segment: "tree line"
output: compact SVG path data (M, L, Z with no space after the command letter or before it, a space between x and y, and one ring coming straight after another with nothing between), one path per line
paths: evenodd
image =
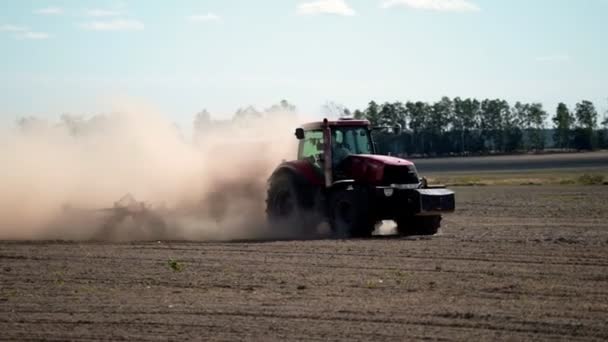
M331 103L325 106L327 112L339 112L341 116L352 116L356 118L369 120L373 126L389 128L376 133L375 138L382 153L402 155L459 155L540 151L548 148L570 150L592 150L600 148L608 148L608 118L604 118L600 123L602 127L598 127L598 113L593 102L585 100L578 103L571 109L561 102L551 116L552 128L546 126L549 115L541 103L527 103L517 102L511 106L507 101L500 99L492 99L454 98L444 97L434 103L422 102L387 102L380 104L374 101L369 102L367 108L351 112L342 106Z
M381 154L434 156L439 155L467 155L540 151L548 149L579 150L593 150L608 147L608 111L601 120L597 110L591 101L583 100L571 108L560 102L553 113L547 112L541 103L527 103L517 102L513 105L502 99L442 98L433 103L418 101L378 103L370 100L366 108L352 111L340 104L329 102L321 107L322 114L328 118L349 117L369 120L373 126L381 128L373 133ZM217 128L229 126L238 127L249 127L255 120L264 122L285 120L297 122L297 108L285 99L260 111L252 106L240 108L235 112L231 120L214 120L206 109L196 114L193 121L193 139L195 143ZM87 120L82 116L63 114L59 125L67 129L70 134L76 136L94 127L107 125L109 118L100 114ZM46 120L33 117L24 117L16 122L23 131L32 131L51 125ZM175 125L176 133L182 136L181 130Z

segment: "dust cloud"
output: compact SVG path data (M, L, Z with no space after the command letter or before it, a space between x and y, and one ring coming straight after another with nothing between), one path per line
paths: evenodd
M267 226L265 215L265 201L268 177L281 160L294 158L296 150L293 131L297 124L296 114L277 111L226 121L210 121L194 139L185 137L174 124L148 108L126 108L116 113L85 118L64 116L57 123L33 118L22 119L17 126L0 132L0 239L17 240L59 239L64 240L150 240L155 239L207 240L287 237L290 232Z

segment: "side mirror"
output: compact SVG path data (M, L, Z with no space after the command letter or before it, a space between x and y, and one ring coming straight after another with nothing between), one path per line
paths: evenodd
M302 128L297 128L295 131L295 135L298 140L300 140L304 139L304 129Z

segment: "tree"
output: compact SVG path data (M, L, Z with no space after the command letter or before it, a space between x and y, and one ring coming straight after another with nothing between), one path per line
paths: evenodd
M517 121L517 125L523 132L523 145L526 150L539 150L544 149L545 142L544 129L544 124L548 115L541 104L539 103L524 104L518 101L513 108L513 116Z
M546 111L543 109L543 105L540 103L534 103L529 106L528 114L531 130L531 134L530 139L532 148L536 150L540 150L544 149L545 145L544 127L544 123L548 115Z
M466 139L470 134L470 131L475 130L478 125L477 119L478 119L480 112L480 102L475 99L469 99L462 100L459 96L453 100L453 113L451 121L452 128L460 132L460 150L462 154L466 151L470 151L471 146L467 146Z
M380 115L379 113L380 109L378 105L375 101L371 101L368 105L367 109L365 111L365 118L370 121L371 125L374 126L378 126L380 123Z
M22 133L29 134L33 134L41 131L45 131L49 129L49 124L46 120L40 119L36 117L31 116L29 117L22 117L18 119L16 123L18 128Z
M237 121L244 120L248 120L260 118L262 117L262 113L258 111L255 107L251 106L249 106L245 108L239 108L235 113L233 120Z
M424 153L426 152L425 139L426 132L428 128L428 124L430 116L431 108L429 104L419 101L417 102L407 102L405 105L407 116L409 120L409 127L413 132L413 137L412 142L414 146L413 152Z
M447 129L454 111L452 100L448 97L442 97L439 101L433 104L428 123L428 130L430 134L429 141L431 152L442 153L448 152L449 148L449 144L444 138L444 134Z
M570 112L566 104L562 103L559 103L555 115L552 119L555 127L554 138L555 143L556 147L564 149L569 148L570 146L572 134L572 127L573 127L575 118Z
M211 124L211 118L209 112L205 109L195 115L193 123L193 138L195 143L198 143L201 139L205 132L205 131L209 129Z
M380 109L378 115L378 126L385 128L380 131L376 131L374 135L380 149L382 152L390 154L400 154L406 152L408 143L405 138L410 137L406 134L402 133L402 128L404 128L406 123L406 111L404 105L400 102L386 102L380 105Z
M510 109L508 102L498 99L491 100L487 99L481 102L481 118L480 127L482 136L486 144L486 148L493 150L497 150L504 149L503 134L502 130L503 128L503 118Z
M514 105L512 110L513 114L517 119L518 125L519 123L520 128L525 129L529 128L531 125L530 118L528 113L530 105L528 104L522 103L518 101Z
M523 146L523 134L521 120L522 103L517 102L514 107L507 110L503 110L502 117L502 128L503 132L502 137L502 150L505 152L514 152L521 149Z
M68 114L64 114L60 115L61 125L68 131L71 136L77 136L83 132L86 121L83 116Z
M606 109L605 113L604 111L603 119L601 123L601 126L602 124L604 130L608 130L608 109Z
M531 123L529 114L530 106L531 105L524 103L517 101L512 109L512 114L516 119L518 127L522 133L522 145L523 149L527 151L531 149L530 144L530 138Z
M593 103L590 101L585 100L576 104L575 115L577 122L577 129L575 135L575 144L578 149L594 149L596 145L594 129L597 125L597 118L598 114Z
M429 124L429 130L435 133L441 134L446 130L452 116L453 110L453 104L452 100L448 97L442 97L439 101L433 104Z
M406 117L406 112L404 107L402 103L398 102L392 103L386 102L381 105L379 113L379 125L385 127L390 127L392 128L397 126L402 127Z
M604 119L601 123L603 127L603 128L599 133L600 137L599 135L598 139L601 143L601 148L608 148L608 110L604 115Z
M322 114L329 119L335 119L347 117L351 117L351 113L349 109L343 105L332 101L328 101L321 108Z
M283 99L277 104L272 105L272 106L264 111L268 114L282 113L282 114L286 113L290 114L296 112L296 106L291 104L287 100Z
M577 103L575 113L578 125L580 127L588 129L594 129L597 124L597 118L598 114L593 103L585 100L580 103Z
M356 109L353 113L353 117L356 119L365 119L365 113L362 111L358 109Z

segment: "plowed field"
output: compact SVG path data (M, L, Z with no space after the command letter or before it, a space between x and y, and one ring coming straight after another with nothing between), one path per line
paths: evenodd
M379 236L371 239L240 242L150 242L140 243L0 242L0 340L7 340L228 340L393 340L416 339L451 340L508 339L523 340L608 340L608 186L578 186L534 187L512 187L456 187L458 212L444 220L445 226L439 235L428 238Z

